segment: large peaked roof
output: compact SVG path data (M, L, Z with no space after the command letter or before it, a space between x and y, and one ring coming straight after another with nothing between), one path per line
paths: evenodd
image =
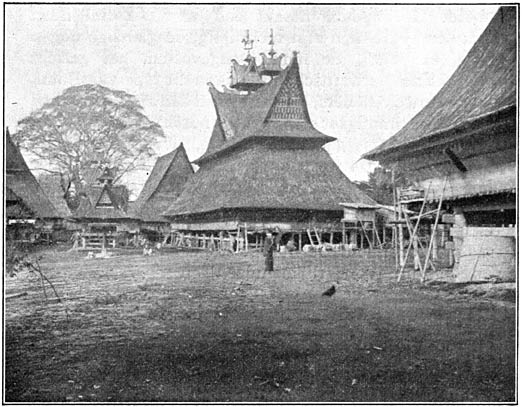
M176 149L169 153L158 158L155 165L138 198L133 204L133 211L135 216L145 221L166 221L160 217L161 215L175 199L179 196L187 180L194 172L189 160L185 149L182 142Z
M166 217L207 212L228 208L259 208L288 210L299 209L318 211L341 210L339 202L356 202L370 204L376 203L353 184L342 172L323 148L284 149L259 145L208 163L200 168L187 184L180 196L165 213Z
M431 101L396 134L376 148L362 156L367 159L377 160L391 151L431 137L443 134L466 124L516 107L517 53L517 7L513 6L501 7L460 65L451 77Z
M311 123L307 108L299 72L298 58L294 55L289 64L280 75L276 77L256 91L245 95L231 92L220 92L210 85L210 91L216 112L217 118L207 150L204 155L194 162L199 163L251 137L280 137L303 138L320 140L324 143L336 140L316 130ZM274 121L270 119L274 107L278 100L278 96L291 83L300 100L304 116L303 120Z
M21 199L23 204L38 218L59 218L60 216L29 169L21 153L10 137L9 131L7 129L5 137L6 188L8 195Z

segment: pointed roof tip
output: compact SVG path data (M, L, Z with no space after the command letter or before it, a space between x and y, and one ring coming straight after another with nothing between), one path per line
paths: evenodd
M181 151L185 151L185 148L183 142L180 142L180 143L176 149L177 150Z

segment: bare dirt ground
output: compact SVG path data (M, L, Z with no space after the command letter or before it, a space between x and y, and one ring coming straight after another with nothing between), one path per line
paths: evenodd
M23 273L5 280L4 348L5 352L4 400L8 402L225 401L299 401L386 402L413 401L515 402L516 307L513 295L494 299L455 289L420 284L408 275L399 285L395 281L392 252L289 254L275 255L275 273L262 273L263 261L261 254L169 253L152 257L129 255L105 259L85 259L85 254L50 251L44 252L43 269L66 301L68 320L63 303L44 299L38 279ZM320 294L336 280L340 283L336 294L331 299ZM27 292L27 296L11 298L13 294Z

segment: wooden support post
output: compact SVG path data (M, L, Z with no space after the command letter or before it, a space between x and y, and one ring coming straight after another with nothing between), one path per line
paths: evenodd
M307 229L307 232L309 240L311 245L314 245L310 229Z
M395 223L393 231L394 244L395 254L395 269L397 273L400 267L399 264L400 263L399 259L398 248L398 225ZM394 214L394 218L396 222L398 219L398 210L397 205L398 201L397 190L395 186L395 171L392 167L392 180L393 196Z
M364 236L368 242L369 244L370 249L373 249L373 246L371 241L365 230L364 225L362 221L360 221L361 227L362 233L363 231ZM363 246L363 242L361 242L361 249Z
M438 259L438 226L434 226L433 229L434 239L433 244L432 257L433 261L439 260Z
M420 270L421 266L421 263L419 255L418 244L418 237L416 234L412 237L413 242L413 246L414 266L414 270Z
M399 229L399 263L401 268L403 268L405 264L404 249L404 244L403 225L401 224L398 225Z
M318 245L321 245L322 243L322 239L318 233L317 229L318 228L314 227L314 231L317 239L318 241Z
M342 244L345 245L346 243L346 237L345 222L341 222L342 228Z
M241 233L239 223L237 228L236 245L236 253L239 253L240 249L240 245L239 244Z
M299 232L298 239L298 246L300 252L302 249L302 232Z
M247 228L247 224L245 223L244 227L244 231L245 247L245 251L248 252L248 237Z
M334 245L333 244L334 235L333 232L330 232L330 244Z

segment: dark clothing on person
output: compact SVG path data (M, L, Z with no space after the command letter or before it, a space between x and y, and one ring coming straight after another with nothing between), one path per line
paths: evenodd
M265 241L264 242L263 253L265 257L265 271L269 271L270 272L274 270L274 263L273 254L275 247L274 241L272 237L266 237Z

